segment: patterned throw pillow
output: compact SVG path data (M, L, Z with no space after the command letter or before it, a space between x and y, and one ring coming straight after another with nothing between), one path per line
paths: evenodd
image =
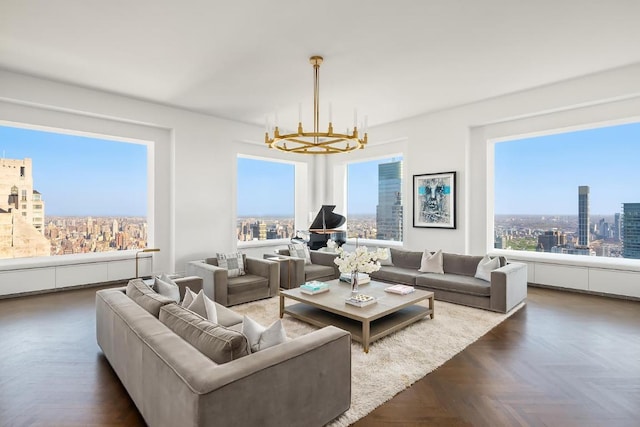
M311 264L310 254L308 246L301 244L288 244L289 252L291 257L301 258L305 259L305 264Z
M228 277L230 278L245 275L245 271L243 261L243 257L241 253L237 252L238 253L228 253L230 254L217 253L216 257L218 261L218 266L228 270Z

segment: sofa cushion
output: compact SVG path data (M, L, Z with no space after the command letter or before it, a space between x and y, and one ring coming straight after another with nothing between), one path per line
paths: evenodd
M384 247L378 249L382 249L386 254L386 256L383 260L383 258L378 259L381 266L391 266L393 265L393 261L390 248L388 247Z
M256 290L261 289L268 287L269 283L267 278L260 276L251 274L247 274L239 277L229 278L228 283L228 294L238 294L248 292L252 290Z
M414 285L416 277L420 274L417 269L400 268L395 266L386 266L375 272L369 273L370 277L375 280L379 280L387 282L399 284Z
M449 253L443 253L443 267L446 274L452 273L453 274L469 276L475 276L478 264L483 257L481 256L462 255Z
M245 275L244 258L242 254L238 252L234 253L228 253L230 254L218 253L216 255L218 266L227 270L228 277L230 278Z
M489 282L491 281L491 271L492 271L500 267L500 258L492 258L487 255L485 255L478 264L474 277Z
M182 338L216 363L221 364L240 358L249 354L247 338L241 333L211 322L192 312L176 304L165 306L160 310L160 321Z
M256 352L286 342L287 338L284 328L280 319L277 320L267 327L262 326L256 321L245 315L243 319L242 328L242 332L247 338L251 352Z
M131 279L128 283L125 291L126 295L151 314L158 318L160 309L162 306L176 302L174 300L165 296L158 294L140 279Z
M409 251L401 249L394 248L390 248L391 258L395 267L407 268L412 269L418 270L420 268L422 256L423 252L415 251Z
M304 271L305 275L305 281L309 281L316 280L326 277L330 276L334 276L335 272L334 268L329 266L317 264L311 264L309 265L305 265Z
M491 290L490 283L473 277L448 273L443 275L435 273L424 273L419 275L415 279L415 285L433 289L439 289L464 294L489 297Z
M155 277L154 282L153 289L158 293L172 299L176 302L180 302L180 291L178 286L164 274L160 277Z
M424 273L431 273L444 274L443 265L443 253L441 249L432 254L427 250L425 250L422 256L421 260L421 264L419 272Z
M210 321L214 323L218 323L217 309L215 303L211 300L204 294L204 290L200 290L189 306L187 308L191 311Z

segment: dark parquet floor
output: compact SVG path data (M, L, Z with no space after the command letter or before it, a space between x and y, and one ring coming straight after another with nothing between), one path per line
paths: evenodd
M629 301L529 287L528 305L442 366L356 423L357 427L388 426L640 426L640 302ZM26 297L0 300L0 426L130 426L145 425L143 420L96 344L95 335L94 298L96 287Z

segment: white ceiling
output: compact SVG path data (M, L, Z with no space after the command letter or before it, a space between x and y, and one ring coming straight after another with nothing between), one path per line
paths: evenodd
M327 120L328 102L332 102L335 127L352 124L354 107L374 125L639 62L640 58L640 0L316 0L224 1L212 0L0 0L0 68L112 92L250 123L263 124L266 115L278 111L281 124L297 121L299 102L303 103L305 121L311 117L312 69L307 58L315 53L326 57L320 71L321 123Z

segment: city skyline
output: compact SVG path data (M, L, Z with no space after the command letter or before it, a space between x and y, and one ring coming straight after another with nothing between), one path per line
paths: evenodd
M640 188L637 184L640 177L637 161L640 156L640 122L556 134L511 140L495 144L494 180L495 184L495 215L564 215L578 213L578 200L576 193L579 186L590 186L590 211L595 215L603 215L621 212L623 203L640 201Z
M0 154L2 158L15 159L31 158L33 162L33 175L34 189L40 192L47 200L47 216L114 216L147 217L147 147L143 144L122 142L82 136L0 125Z

